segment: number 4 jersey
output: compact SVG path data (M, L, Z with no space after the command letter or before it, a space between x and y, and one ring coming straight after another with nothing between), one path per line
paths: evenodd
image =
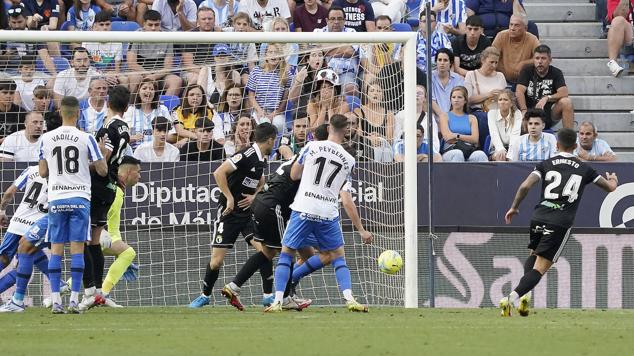
M39 170L38 166L31 166L23 171L13 184L20 190L25 192L21 202L14 213L9 226L7 232L15 234L19 236L24 236L30 227L38 220L47 213L47 181L39 175Z
M542 180L542 191L540 203L535 208L533 215L533 220L568 228L572 226L574 221L577 209L586 185L597 181L601 177L593 168L581 161L576 156L566 153L560 153L557 155L541 162L537 165L532 173L538 175Z

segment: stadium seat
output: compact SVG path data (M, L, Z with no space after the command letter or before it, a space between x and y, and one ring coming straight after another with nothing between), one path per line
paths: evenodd
M483 152L485 152L488 156L489 154L490 147L491 141L491 137L492 136L488 135L487 136L484 143L483 148Z
M66 58L62 57L51 57L54 63L56 69L58 73L62 71L70 68L70 64L69 62ZM44 64L40 58L38 57L36 60L35 68L36 72L45 72L51 75L45 67Z
M161 95L159 99L161 103L161 104L165 105L170 112L176 107L181 104L180 103L180 99L178 96L166 95Z
M113 21L112 24L111 30L114 31L135 31L139 29L140 27L138 23L131 21Z
M417 0L407 0L406 4L407 8L406 21L412 28L418 27L419 23L419 13L420 5L421 1Z
M393 31L398 32L410 32L412 31L412 27L407 23L393 23L392 26Z
M355 96L347 95L346 97L346 101L348 104L350 108L350 111L353 111L355 109L360 107L361 103L360 99L359 98Z
M67 31L69 27L72 23L71 21L64 21L66 22L62 23L59 29L61 31Z

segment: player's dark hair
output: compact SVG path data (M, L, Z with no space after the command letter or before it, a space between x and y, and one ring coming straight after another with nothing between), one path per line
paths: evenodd
M161 13L155 10L147 10L143 16L143 22L150 21L161 21Z
M549 46L543 44L538 46L534 49L533 54L539 53L544 54L546 54L550 59L551 55L551 50Z
M76 53L86 53L88 56L89 54L88 50L84 47L75 47L72 52L72 58L74 58Z
M152 125L153 129L159 131L164 132L168 132L171 128L171 124L169 120L163 116L156 116L152 121Z
M139 165L142 163L141 160L138 159L132 156L127 155L123 157L120 164L120 167L126 165L130 164L131 165Z
M484 25L481 18L477 15L471 15L473 16L469 16L466 20L466 26L479 27L484 28Z
M195 122L195 128L198 129L209 130L209 131L213 130L215 126L213 122L209 119L205 117L200 117L202 118L198 118Z
M25 66L35 66L36 60L37 57L33 55L25 55L21 57L20 62L20 67Z
M528 109L524 116L524 120L528 121L531 118L540 118L542 122L545 122L546 118L546 114L544 110L540 109L538 109L533 108L533 109Z
M79 101L76 97L72 96L66 96L62 98L60 105L60 113L63 119L66 118L77 118L79 115Z
M577 137L576 133L573 129L567 128L561 128L557 133L557 140L560 148L564 150L572 150L576 144Z
M343 115L339 114L335 114L330 118L330 122L331 127L337 131L341 131L346 129L347 127L347 117Z
M315 128L314 135L316 140L318 141L322 141L327 139L328 137L328 128L329 124L325 123L324 123Z
M454 60L454 56L455 57L453 53L450 49L446 48L442 48L438 50L435 55L435 61L438 61L438 58L440 54L446 54L449 58L449 63L452 64L453 64Z
M11 79L7 79L9 78L0 80L0 90L12 91L16 91L17 87L16 82Z
M275 126L270 123L265 122L260 124L255 127L255 142L260 143L264 142L271 138L275 138L277 135L277 130Z
M130 91L125 86L117 85L110 89L108 99L108 105L110 109L116 113L120 113L122 114L126 111L128 106L130 102Z

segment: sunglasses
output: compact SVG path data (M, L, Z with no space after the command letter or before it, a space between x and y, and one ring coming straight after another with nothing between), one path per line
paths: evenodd
M17 7L15 8L11 8L7 10L7 12L9 15L13 15L15 14L17 15L22 14L23 10L21 7Z

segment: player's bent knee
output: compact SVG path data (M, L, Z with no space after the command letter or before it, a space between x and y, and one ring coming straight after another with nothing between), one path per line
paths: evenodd
M130 263L136 258L136 254L135 250L131 247L129 247L121 253L118 257Z

